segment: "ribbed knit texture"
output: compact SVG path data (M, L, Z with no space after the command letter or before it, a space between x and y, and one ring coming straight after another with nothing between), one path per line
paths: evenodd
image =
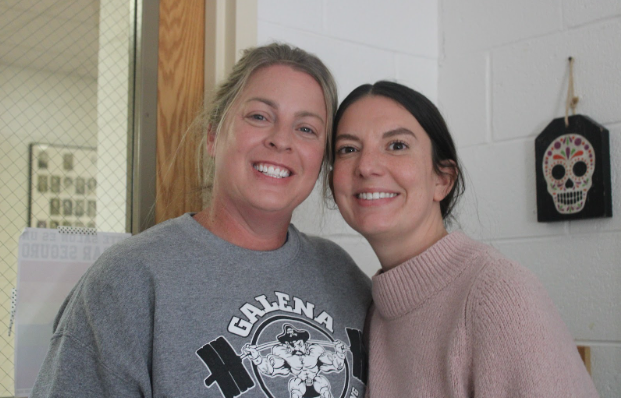
M579 356L575 344L548 295L532 273L506 258L490 247L472 240L460 232L453 232L419 255L392 269L373 277L373 306L370 311L369 344L370 352L368 397L388 398L393 397L598 397L594 386Z

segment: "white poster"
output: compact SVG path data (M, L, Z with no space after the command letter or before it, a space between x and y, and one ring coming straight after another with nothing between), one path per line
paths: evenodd
M15 316L15 396L24 397L29 395L41 365L47 352L52 332L53 322L60 307L71 290L91 264L110 246L131 236L125 233L101 233L90 229L62 227L58 229L26 228L20 237L19 242L17 289L17 304Z

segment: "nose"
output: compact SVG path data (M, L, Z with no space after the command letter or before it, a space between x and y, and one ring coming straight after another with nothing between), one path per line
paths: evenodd
M266 138L265 145L269 147L278 151L292 151L292 132L281 124L276 124Z
M572 180L570 179L568 179L565 184L565 187L569 189L569 188L573 188L574 186L574 184Z
M362 149L358 158L357 166L356 171L357 176L364 178L368 178L374 176L378 176L382 174L383 170L381 159L379 153L374 153L371 151Z

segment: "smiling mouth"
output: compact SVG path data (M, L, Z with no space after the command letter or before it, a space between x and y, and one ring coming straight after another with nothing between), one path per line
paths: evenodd
M395 197L399 194L395 193L381 192L376 192L370 193L360 193L355 195L358 199L369 200L375 200Z
M289 177L291 173L288 169L266 164L261 163L257 163L252 166L256 170L269 177L276 178L284 178Z

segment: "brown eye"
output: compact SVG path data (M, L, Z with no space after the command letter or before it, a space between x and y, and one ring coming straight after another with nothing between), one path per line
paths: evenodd
M346 154L350 153L355 152L355 148L354 148L350 146L346 146L339 148L337 151L338 154Z
M396 141L389 144L389 150L393 150L398 151L403 150L408 148L407 144L403 143L405 142L398 141Z

